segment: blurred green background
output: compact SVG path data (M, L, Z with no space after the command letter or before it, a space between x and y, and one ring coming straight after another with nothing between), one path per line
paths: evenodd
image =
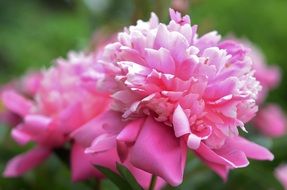
M75 0L0 0L0 83L4 83L28 71L48 67L54 59L61 56L65 57L69 50L78 50L89 49L102 40L101 35L105 36L121 29L125 26L133 23L139 18L147 20L151 11L156 12L160 17L162 22L167 22L168 8L172 4L170 0ZM286 111L287 105L285 98L287 94L285 87L287 83L286 76L287 68L286 64L287 42L287 0L282 0L193 0L189 2L189 8L185 10L191 16L193 24L198 24L200 34L213 30L218 30L221 35L234 35L238 37L247 38L259 46L266 56L268 63L280 65L283 75L281 85L269 95L268 101L279 103ZM283 137L272 141L261 136L250 135L254 140L271 148L276 157L274 162L252 162L249 167L232 171L228 181L225 183L195 158L191 157L191 162L187 165L185 182L178 189L228 189L241 190L258 188L259 189L283 189L273 176L273 170L275 166L287 161L287 138ZM20 190L77 189L89 189L89 184L75 184L71 183L68 169L55 157L51 157L46 163L35 170L20 178L14 179L0 178L0 190ZM2 172L6 163L10 158L28 147L19 147L9 138L7 128L0 126L0 171ZM107 180L104 184L108 189L115 189Z

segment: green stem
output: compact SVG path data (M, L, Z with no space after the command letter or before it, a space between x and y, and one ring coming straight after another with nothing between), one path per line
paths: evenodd
M148 190L154 190L156 184L157 176L153 175L152 176L150 183L149 188Z

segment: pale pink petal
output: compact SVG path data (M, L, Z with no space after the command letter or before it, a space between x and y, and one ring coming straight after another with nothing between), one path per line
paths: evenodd
M146 55L145 54L146 60L149 66L155 69L160 72L168 73L173 74L175 71L175 65L174 61L171 56L169 51L168 50L164 48L160 48L159 50L149 49L147 48L145 49Z
M182 136L191 132L190 129L190 125L188 119L181 106L179 105L178 105L175 110L173 114L173 124L176 138Z

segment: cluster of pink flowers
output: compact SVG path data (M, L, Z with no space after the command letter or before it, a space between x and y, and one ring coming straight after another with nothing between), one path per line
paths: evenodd
M260 160L273 160L273 155L267 149L239 136L239 130L246 131L244 124L254 117L258 109L256 100L261 88L260 81L264 89L273 86L275 79L260 78L261 71L265 67L253 65L250 49L237 41L224 40L214 31L199 37L196 25L191 25L189 16L182 17L180 13L170 9L171 20L168 25L160 23L154 13L148 22L140 21L120 32L115 40L96 52L85 54L70 53L67 60L59 59L49 70L43 71L37 83L28 80L27 87L33 91L32 96L24 96L12 90L6 90L2 95L3 103L7 109L21 117L21 121L11 130L12 137L21 145L31 141L37 146L28 152L16 157L9 162L4 173L5 176L18 176L45 160L54 150L69 144L71 148L71 160L72 176L74 180L83 180L93 176L102 177L101 173L94 168L92 164L100 165L116 171L116 162L120 162L127 167L144 188L148 187L151 175L158 176L157 189L166 182L173 186L181 184L186 163L187 151L191 151L209 167L226 180L229 170L244 167L249 164L248 158ZM263 125L273 122L268 119L268 113L263 112L258 117L257 125L261 126L259 117L264 117ZM269 107L267 111L275 112L276 107Z

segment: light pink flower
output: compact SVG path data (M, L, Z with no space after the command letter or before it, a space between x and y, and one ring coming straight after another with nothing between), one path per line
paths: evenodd
M285 190L287 190L287 165L285 164L286 165L281 165L278 167L277 168L275 171L275 175L279 182L281 183Z
M191 149L200 158L212 169L225 179L230 169L248 166L248 158L263 160L273 160L273 155L266 149L238 136L238 126L245 131L244 124L254 116L257 109L255 101L260 87L259 83L254 77L251 58L247 55L248 50L242 45L237 43L231 44L220 40L220 36L215 32L210 32L198 38L197 25L191 26L189 16L181 17L180 13L169 10L172 19L168 25L159 23L157 17L153 13L149 22L138 21L137 26L131 26L119 34L116 42L107 45L99 62L103 67L101 72L105 72L105 79L100 82L99 86L112 93L113 102L110 111L102 114L100 120L94 119L102 129L93 131L92 126L78 129L73 135L77 140L87 145L86 153L95 155L99 152L107 151L117 146L117 150L122 162L130 162L135 167L155 175L159 176L173 186L179 185L182 181L186 157L187 148Z
M285 134L287 134L286 133L287 124L286 117L283 111L278 105L274 104L269 104L261 108L256 116L252 121L255 127L259 129L264 135L271 137L279 137Z
M105 109L109 102L107 95L99 93L95 90L91 91L89 86L93 84L83 78L95 61L94 56L81 54L69 53L68 60L58 59L55 66L43 73L43 77L40 82L31 78L24 83L29 90L35 93L33 97L28 98L12 90L8 90L3 93L2 98L5 105L9 110L15 113L22 118L22 122L12 129L12 136L18 143L22 145L32 141L36 143L36 147L29 151L12 159L8 164L4 172L4 176L18 176L29 170L39 164L49 156L53 149L61 147L70 140L69 134L74 130L81 126L100 113ZM76 180L82 176L77 174L81 169L72 164L73 177ZM73 149L72 154L72 163L77 163L73 161L82 155Z

